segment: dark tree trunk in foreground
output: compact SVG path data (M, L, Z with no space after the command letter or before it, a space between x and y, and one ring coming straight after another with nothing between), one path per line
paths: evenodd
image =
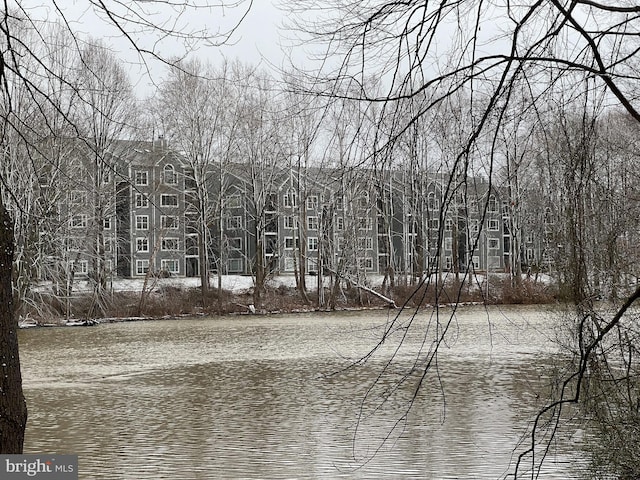
M18 350L17 323L14 313L14 308L12 290L12 268L14 244L13 228L11 217L0 202L0 367L1 371L0 380L0 454L13 454L22 453L27 417L27 410L22 388L22 383Z

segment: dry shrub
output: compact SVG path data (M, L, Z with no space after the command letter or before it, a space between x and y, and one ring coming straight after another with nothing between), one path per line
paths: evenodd
M555 296L555 291L545 284L528 279L524 279L518 284L507 277L491 278L489 291L491 303L504 304L542 304L554 302Z

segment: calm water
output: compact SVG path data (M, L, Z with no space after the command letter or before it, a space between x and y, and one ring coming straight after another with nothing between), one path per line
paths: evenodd
M30 410L25 452L78 453L81 479L345 478L350 479L391 478L454 479L505 478L511 471L534 406L540 405L546 390L545 368L555 361L550 317L533 309L486 310L470 306L459 311L447 332L446 343L426 378L409 414L406 409L413 396L419 372L404 376L416 360L416 352L429 352L433 335L439 334L451 311L444 311L439 324L427 314L420 314L411 326L405 316L402 325L364 366L340 371L375 345L390 320L389 312L296 315L267 317L247 316L220 319L174 320L112 324L89 327L22 330L20 334L24 384ZM581 456L564 442L552 450L542 478L576 478ZM401 335L405 344L396 350Z

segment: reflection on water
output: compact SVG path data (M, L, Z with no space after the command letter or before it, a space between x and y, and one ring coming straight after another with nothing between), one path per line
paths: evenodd
M412 353L426 347L420 335L406 337L410 348L401 350L397 361L389 366L393 376L381 376L379 389L369 390L389 356L384 351L364 366L333 375L376 343L389 312L260 317L119 323L88 328L27 330L20 333L25 388L30 410L25 452L76 453L80 459L80 477L90 479L333 478L502 478L511 470L515 457L513 452L544 389L545 379L541 366L554 360L547 337L549 318L531 309L487 312L476 307L459 312L438 363L439 377L429 377L408 416L402 419L415 380L394 390L393 378L412 362ZM576 469L577 453L555 452L543 478L566 478Z

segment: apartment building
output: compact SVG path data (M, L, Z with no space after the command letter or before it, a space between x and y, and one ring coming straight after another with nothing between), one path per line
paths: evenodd
M518 242L518 252L513 252L508 204L499 191L480 179L463 179L457 187L442 173L373 172L364 170L310 169L300 170L279 165L255 175L255 168L244 164L208 165L195 171L185 158L162 142L119 142L103 167L99 182L90 176L91 162L78 158L69 167L75 178L90 180L70 182L63 211L66 219L62 256L75 275L91 276L94 269L103 269L106 275L123 277L166 276L199 276L202 268L226 274L253 274L258 267L277 274L340 272L350 275L390 272L418 276L435 271L505 271L514 263L511 256L516 255L519 262L531 262L541 254L530 235Z

